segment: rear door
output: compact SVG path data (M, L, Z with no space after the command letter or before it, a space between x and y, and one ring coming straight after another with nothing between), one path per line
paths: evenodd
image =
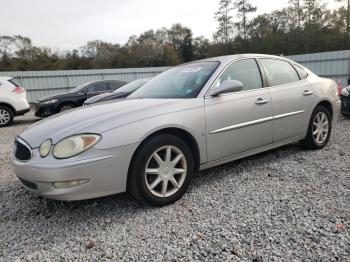
M303 74L297 72L296 68L292 64L285 60L270 58L261 58L259 60L266 74L270 92L272 98L274 122L273 123L273 132L274 142L277 142L292 138L306 133L309 121L308 116L309 116L314 97L314 89L307 79L307 73Z

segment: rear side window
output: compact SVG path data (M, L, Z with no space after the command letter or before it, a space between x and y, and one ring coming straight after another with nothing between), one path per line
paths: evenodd
M120 81L111 81L111 89L114 90L115 90L125 85L127 83Z
M300 80L298 75L296 71L290 63L285 61L273 59L260 59L261 62L264 68L268 78L271 86L275 86L287 84L295 82Z
M109 85L108 86L107 82L98 82L91 84L88 88L87 92L101 92L105 91L110 90Z
M233 63L227 67L223 73L216 82L215 87L220 87L221 83L227 80L237 80L243 83L243 90L251 90L255 89L262 88L262 81L260 71L255 59L245 59Z
M308 77L308 73L300 66L296 64L294 64L295 69L297 70L299 74L301 79L304 79Z

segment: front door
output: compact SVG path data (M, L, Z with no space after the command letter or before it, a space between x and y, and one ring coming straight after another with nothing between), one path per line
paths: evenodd
M209 162L218 160L260 147L268 145L272 143L272 108L271 97L268 89L263 88L261 73L255 59L245 59L234 62L225 69L214 85L214 89L219 87L222 82L226 80L237 80L243 83L243 90L238 92L214 97L209 97L205 99L206 128L207 146L207 153Z

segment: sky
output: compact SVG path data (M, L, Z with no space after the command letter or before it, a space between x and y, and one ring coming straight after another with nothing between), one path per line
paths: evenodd
M147 30L168 27L175 23L180 23L191 28L195 36L202 35L210 39L218 26L214 19L214 14L218 8L218 0L177 0L173 1L167 0L0 0L0 35L21 35L30 37L35 45L68 50L81 47L88 41L97 39L110 42L124 44L131 35L138 35ZM288 0L252 0L252 3L258 7L258 14L286 7Z

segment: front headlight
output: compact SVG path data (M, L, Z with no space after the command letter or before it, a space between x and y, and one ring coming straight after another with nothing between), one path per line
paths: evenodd
M82 134L80 135L76 135L66 138L62 140L54 146L53 151L53 156L58 159L63 159L72 157L77 155L87 150L96 144L100 141L101 137L100 135L92 134Z
M39 149L40 156L43 158L47 156L50 152L52 144L52 140L50 139L45 140L40 146Z
M41 102L40 103L40 104L45 105L49 104L53 104L57 102L59 100L55 99L50 100Z

